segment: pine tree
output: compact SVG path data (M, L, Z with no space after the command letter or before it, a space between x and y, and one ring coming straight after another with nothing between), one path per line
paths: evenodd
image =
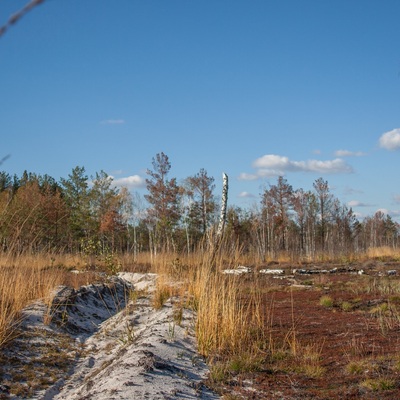
M181 190L177 183L175 178L168 179L168 175L170 171L171 167L168 156L161 152L156 155L152 160L153 170L146 170L149 176L146 180L146 184L148 192L145 197L150 205L148 212L149 223L155 228L155 244L162 247L165 245L169 249L170 244L174 245L172 234L180 219L179 206L179 202L181 194Z

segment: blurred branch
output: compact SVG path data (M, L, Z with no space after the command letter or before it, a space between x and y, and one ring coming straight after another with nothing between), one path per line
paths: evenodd
M5 156L1 159L0 160L0 165L2 165L4 161L5 162L10 156L11 155L7 155Z
M27 13L35 7L39 5L45 1L46 0L31 0L30 2L26 4L23 8L12 15L6 23L6 24L0 27L0 37L2 36L11 25L13 25Z

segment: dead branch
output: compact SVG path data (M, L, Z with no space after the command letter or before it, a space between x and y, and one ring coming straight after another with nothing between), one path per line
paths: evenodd
M44 2L46 0L31 0L30 2L26 4L23 8L12 15L10 17L8 21L4 25L0 27L0 37L2 36L11 25L13 25L19 20L27 13L37 6Z

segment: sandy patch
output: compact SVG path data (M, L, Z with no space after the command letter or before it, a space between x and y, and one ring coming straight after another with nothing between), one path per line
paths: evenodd
M55 299L53 322L49 325L42 324L47 309L39 302L28 309L24 329L30 332L46 332L46 335L38 334L34 340L31 334L32 343L44 341L51 337L51 346L62 346L62 341L57 342L57 334L68 335L68 347L60 352L60 359L64 357L68 360L68 369L61 374L56 381L45 389L31 394L29 398L48 400L69 399L97 399L101 400L120 399L215 399L220 398L202 384L208 372L207 365L197 352L194 331L195 316L191 310L183 309L178 321L172 298L160 309L156 311L151 304L151 293L154 289L156 277L154 274L135 274L121 273L110 284L91 285L76 291L65 288L60 289ZM10 394L12 386L12 373L8 368L2 375L8 379L2 394L5 398L16 399L21 397ZM25 362L29 363L29 347L25 341L26 350L24 354ZM127 297L131 289L141 294L133 299ZM20 351L16 350L10 360Z

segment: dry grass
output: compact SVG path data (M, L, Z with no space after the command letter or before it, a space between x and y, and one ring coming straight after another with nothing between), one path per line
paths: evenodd
M266 288L261 288L256 278L245 277L254 281L245 283L247 292L243 295L243 277L227 276L220 273L219 269L235 267L239 265L257 265L258 260L253 255L243 255L239 246L230 248L225 244L226 248L216 255L216 271L211 267L208 251L186 254L162 253L155 256L149 253L139 253L135 258L129 254L118 257L124 271L143 272L158 272L157 286L154 295L154 308L160 308L171 297L178 297L177 318L179 322L179 312L184 307L190 307L197 312L196 331L199 351L212 363L212 376L218 381L226 378L226 374L255 370L269 357L273 363L279 352L287 354L286 362L291 363L295 360L304 373L311 377L318 377L324 374L320 359L322 345L301 345L296 339L294 327L288 334L293 344L277 351L272 331L267 328L271 326L272 312L261 300L261 295L266 293ZM12 339L21 317L21 310L30 302L36 299L51 300L51 295L55 287L61 284L66 284L76 287L93 282L99 277L92 271L76 274L71 273L71 269L85 270L85 259L78 255L65 255L43 254L13 257L5 255L0 258L0 347ZM400 318L396 307L388 302L388 307L371 310L370 316L381 328L383 332L400 326ZM365 279L365 287L362 291L370 291L395 295L400 293L400 287L395 285L390 279L375 281ZM387 248L372 249L366 254L357 256L362 260L367 257L383 257L400 258L400 253ZM325 307L332 307L334 299L326 297L320 304ZM342 303L342 310L351 311L350 303ZM290 261L289 257L281 255L278 261L284 263ZM351 365L349 371L357 371L357 366Z
M51 253L29 254L13 255L6 253L0 254L0 267L15 267L20 268L22 267L43 269L53 267L62 267L65 269L70 270L75 269L80 270L84 270L84 262L82 258L79 254L55 254Z
M76 274L69 271L83 266L83 261L79 256L46 254L11 256L6 254L0 257L0 348L15 337L17 328L21 321L21 311L30 303L35 300L41 300L50 305L55 288L60 285L68 285L77 288L82 285L94 282L99 277L92 271Z
M199 350L206 357L218 355L235 355L246 354L247 359L249 354L255 355L264 348L269 339L268 333L264 329L269 323L264 319L268 318L268 313L261 309L260 290L257 290L256 281L254 290L244 302L240 295L241 278L235 277L228 277L214 273L205 267L198 271L194 287L194 295L197 300L197 311L198 315L196 328Z
M395 249L391 247L385 246L381 246L383 247L376 247L367 249L366 254L363 256L367 259L385 259L400 260L400 251L399 249Z
M16 331L15 329L21 320L21 310L25 307L33 300L38 299L49 299L54 288L63 281L63 274L60 270L40 268L36 265L31 267L24 265L22 266L12 266L8 267L4 266L0 267L0 347L6 343L14 337Z
M270 312L263 308L261 300L262 289L255 278L251 285L252 289L251 293L242 297L243 277L227 276L218 272L221 268L252 264L250 258L241 256L241 250L237 248L229 253L233 258L223 251L218 254L216 260L216 271L211 266L208 252L203 252L180 255L172 254L161 254L152 259L152 271L158 274L156 290L153 299L153 306L157 308L161 307L169 297L178 298L178 311L184 307L190 307L196 312L197 316L195 327L199 352L208 359L212 366L212 376L218 381L218 376L228 371L235 373L243 371L257 370L260 366L270 343L270 336L266 329Z

